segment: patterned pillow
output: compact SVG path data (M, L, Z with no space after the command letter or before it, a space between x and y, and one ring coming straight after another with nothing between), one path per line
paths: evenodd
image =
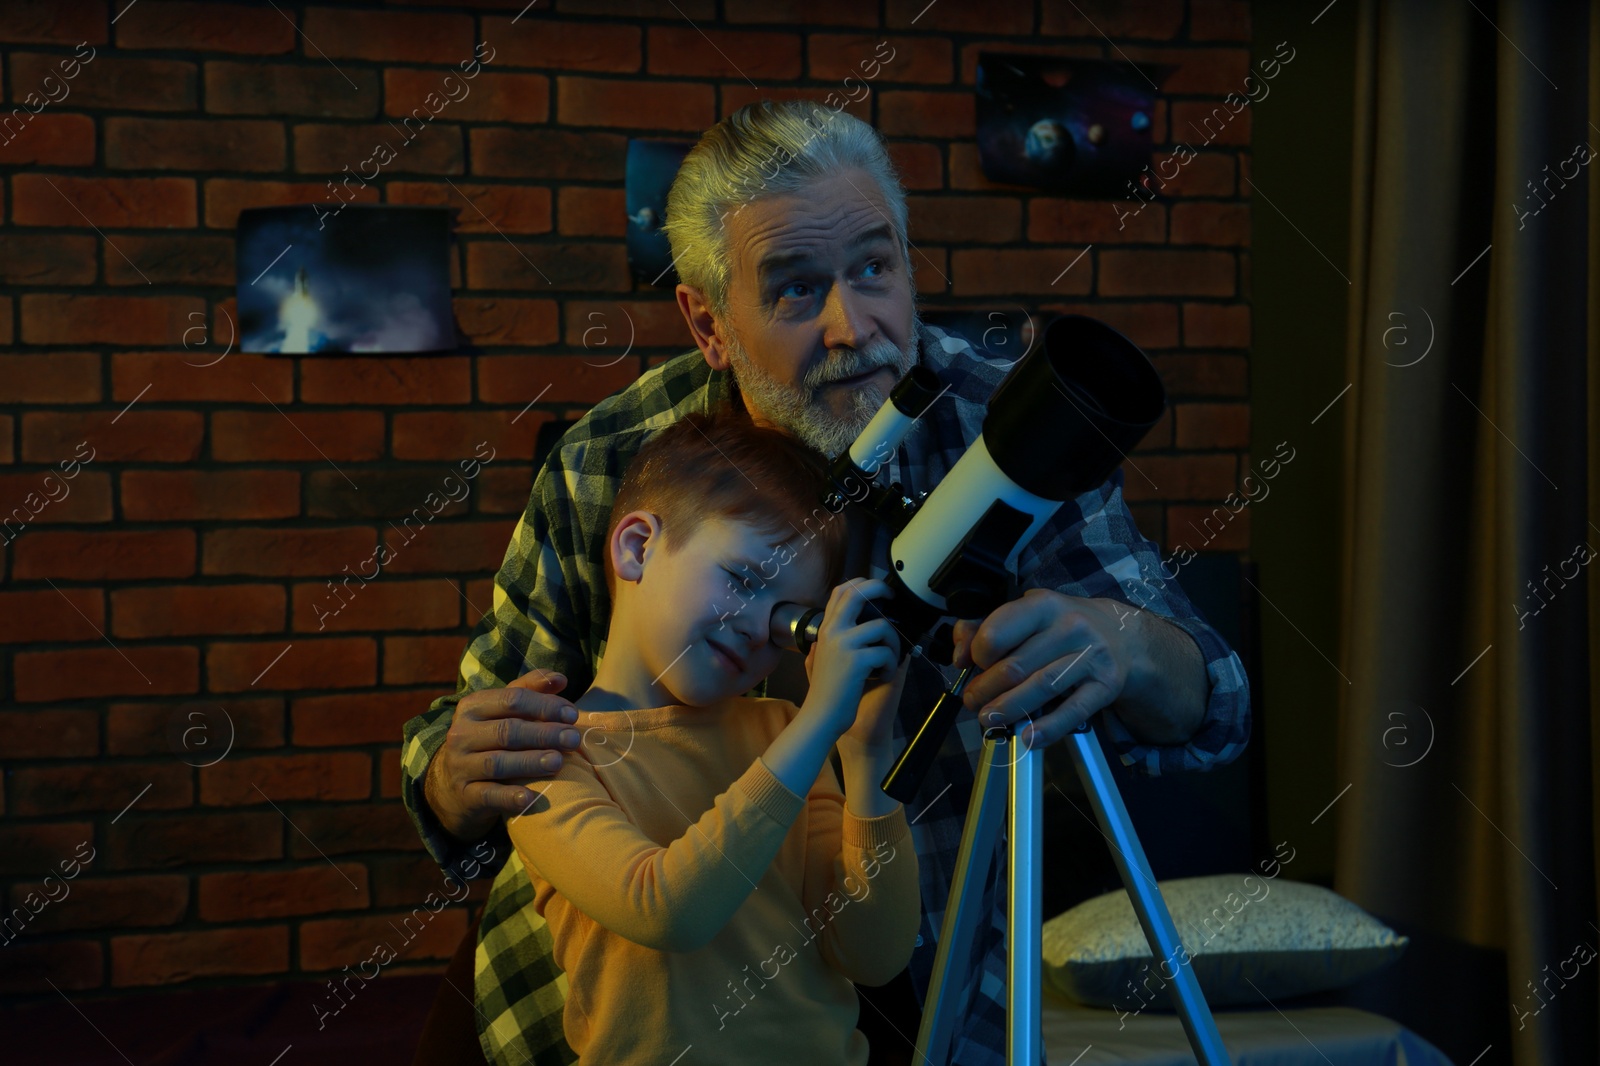
M1168 988L1180 964L1189 959L1208 1002L1214 1007L1254 1005L1349 985L1397 961L1408 942L1354 904L1318 885L1269 879L1252 873L1168 880L1159 884L1183 943L1171 959L1155 959L1124 889L1086 901L1043 924L1043 968L1046 980L1077 1002L1136 1014L1143 1009L1173 1010Z

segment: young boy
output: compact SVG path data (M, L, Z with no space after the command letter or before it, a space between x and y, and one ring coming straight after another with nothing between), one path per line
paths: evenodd
M652 436L629 466L616 498L606 538L606 577L612 603L608 634L592 686L575 701L584 742L554 777L527 784L537 797L506 826L555 941L555 960L567 976L564 1034L581 1062L619 1066L636 1063L864 1065L869 1055L852 983L885 985L909 963L921 914L916 860L903 807L878 788L895 755L888 747L905 673L893 628L866 604L889 590L881 580L838 582L843 568L845 520L819 506L827 485L822 458L793 438L725 410L716 416L691 415ZM783 652L768 639L772 607L783 601L826 606L803 704L742 696L775 669ZM848 801L828 758L837 746Z

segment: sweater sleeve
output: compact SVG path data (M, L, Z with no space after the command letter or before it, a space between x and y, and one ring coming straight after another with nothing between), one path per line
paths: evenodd
M660 951L689 952L704 946L726 925L771 865L806 799L786 789L759 758L716 799L713 805L672 844L660 846L638 828L597 777L591 764L575 751L549 781L527 787L541 794L525 813L507 818L508 834L525 865L551 884L561 896L603 927L642 946Z
M831 763L825 763L806 800L808 825L804 901L807 927L823 932L817 941L824 960L854 983L878 987L891 981L910 961L922 916L917 858L902 804L883 816L861 819L849 811Z

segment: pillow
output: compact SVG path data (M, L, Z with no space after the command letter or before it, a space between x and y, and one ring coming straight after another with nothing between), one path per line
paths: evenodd
M1320 886L1290 881L1277 882L1252 873L1165 880L1159 885L1183 943L1170 959L1155 959L1125 890L1120 889L1087 901L1043 923L1043 970L1047 981L1078 1003L1136 1013L1143 1009L1172 1010L1171 981L1187 957L1211 1006L1266 1006L1263 997L1278 999L1348 986L1398 960L1408 942L1353 903Z

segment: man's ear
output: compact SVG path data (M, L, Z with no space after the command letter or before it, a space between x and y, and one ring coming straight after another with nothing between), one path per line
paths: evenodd
M660 517L651 512L638 510L628 513L619 521L612 534L608 545L614 573L619 581L638 582L641 578L645 563L649 555L659 548L661 531Z
M730 364L722 326L713 313L703 293L694 287L681 283L676 286L675 293L680 308L696 344L713 370L727 370Z

